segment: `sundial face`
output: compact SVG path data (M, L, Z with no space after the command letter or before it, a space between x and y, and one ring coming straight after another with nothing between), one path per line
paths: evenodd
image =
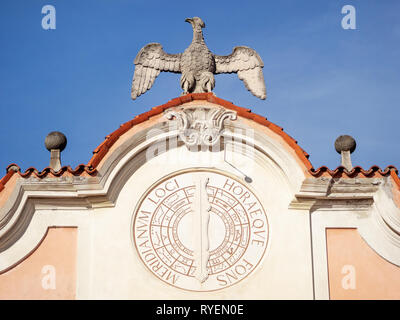
M225 288L242 280L255 270L261 261L268 243L268 223L266 214L257 197L242 182L219 172L205 170L179 173L162 180L150 189L143 197L135 213L133 228L134 240L138 254L150 272L163 281L178 288L195 291L211 291Z

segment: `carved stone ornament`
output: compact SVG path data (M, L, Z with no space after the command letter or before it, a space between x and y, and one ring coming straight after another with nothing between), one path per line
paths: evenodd
M215 85L214 74L229 73L237 73L239 79L243 81L247 89L255 96L261 99L266 99L266 89L262 69L264 66L263 62L258 54L255 50L245 46L241 46L235 47L230 55L225 56L215 55L210 51L205 43L203 36L202 29L205 28L205 24L199 16L192 18L187 18L185 21L191 24L193 29L193 39L191 44L183 53L175 54L169 54L164 51L161 44L157 43L150 43L141 49L134 60L135 68L132 84L131 96L133 100L151 88L157 76L162 72L172 72L181 74L180 84L183 90L183 94L207 92L211 92Z
M235 111L227 110L223 108L196 107L192 108L183 108L180 110L169 110L164 114L168 120L176 119L179 132L179 136L186 145L188 147L204 145L208 146L212 146L218 143L222 132L224 128L224 122L226 119L233 120L237 120L237 115Z

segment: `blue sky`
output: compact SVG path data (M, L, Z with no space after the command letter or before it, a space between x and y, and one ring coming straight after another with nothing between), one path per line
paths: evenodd
M103 141L104 137L135 116L180 95L179 74L161 73L151 90L133 102L130 98L130 87L134 69L133 60L140 48L150 42L160 42L168 53L181 53L190 44L192 36L191 26L183 21L187 17L199 16L206 22L204 33L206 42L211 51L221 55L230 54L234 46L246 45L255 49L264 61L264 74L268 96L265 102L253 97L235 75L217 75L215 95L264 116L285 129L309 154L314 167L325 165L334 169L341 161L332 145L339 134L350 134L357 140L357 149L353 155L353 164L367 168L375 164L384 167L390 164L400 167L400 156L398 123L400 94L400 1L379 0L347 1L334 0L192 1L172 1L84 0L42 1L1 0L0 5L0 108L1 112L0 139L0 170L15 161L24 170L32 165L40 170L48 165L50 156L44 145L44 139L48 132L56 130L64 132L68 139L68 145L62 156L63 165L75 166L89 161L95 148ZM341 8L348 3L356 8L356 30L344 30L341 26L342 17ZM42 7L48 3L56 7L56 30L42 30Z

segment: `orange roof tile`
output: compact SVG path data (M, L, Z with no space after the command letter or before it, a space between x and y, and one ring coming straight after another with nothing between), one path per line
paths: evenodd
M398 175L398 171L395 166L389 165L383 171L379 166L373 165L369 170L365 170L359 166L353 167L353 169L349 171L344 167L340 166L333 170L331 170L325 166L321 166L320 168L316 169L310 169L309 171L311 175L315 177L319 177L325 174L327 174L334 178L338 178L342 177L351 178L359 177L366 178L382 177L391 176L395 176L399 179Z

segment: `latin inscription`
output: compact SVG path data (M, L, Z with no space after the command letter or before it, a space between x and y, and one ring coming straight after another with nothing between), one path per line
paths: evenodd
M141 259L150 271L164 282L183 289L198 291L208 291L217 290L235 284L249 275L261 261L268 243L268 224L265 212L261 204L253 193L243 183L224 175L210 171L195 171L181 174L163 181L147 193L137 210L134 222L134 235L136 247ZM196 207L208 206L206 229L203 233L193 232L197 228ZM207 250L202 252L196 251L199 243L199 234L207 235ZM203 186L205 194L200 198L196 188L200 185L195 183L205 178L208 182ZM203 277L199 280L197 269L206 267L207 277ZM200 260L203 265L198 265Z

